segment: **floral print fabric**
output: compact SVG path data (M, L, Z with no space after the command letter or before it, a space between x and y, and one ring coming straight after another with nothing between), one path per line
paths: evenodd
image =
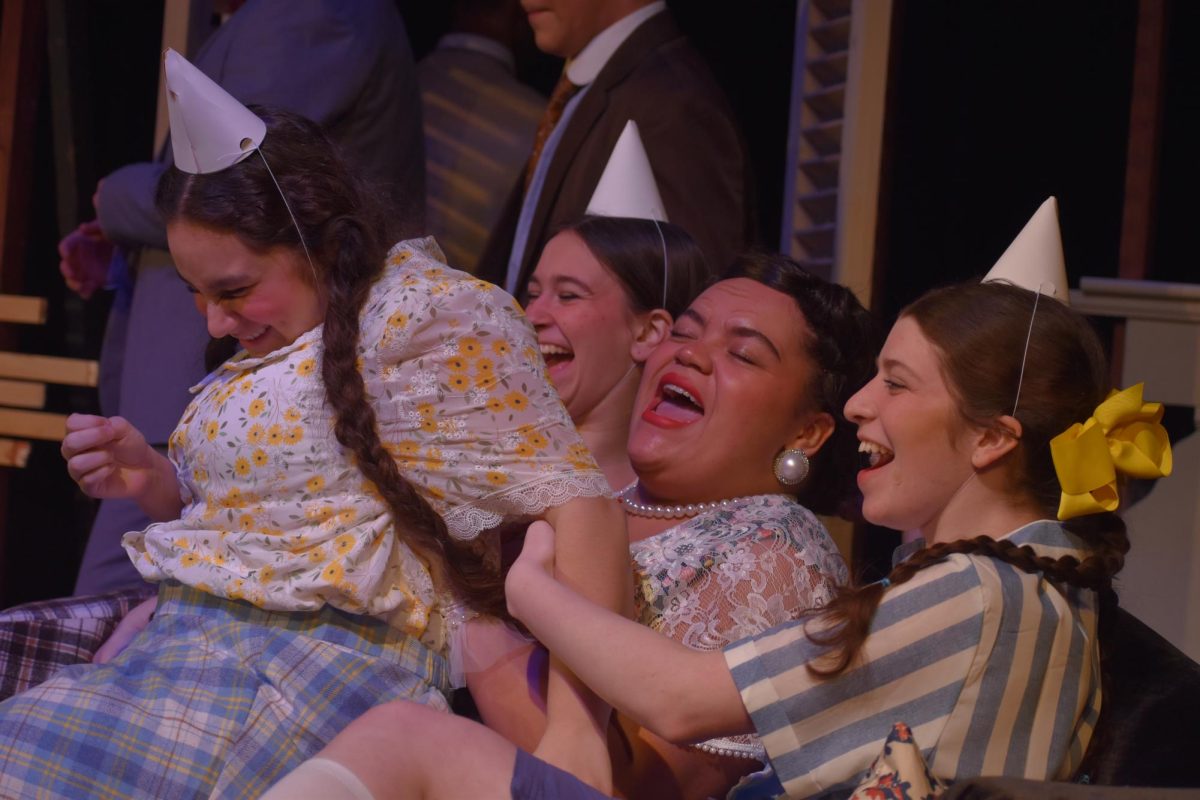
M854 791L848 800L932 800L943 795L948 786L933 775L927 765L922 751L915 741L910 728L904 722L895 722L885 742L882 752L871 766L867 776Z
M124 545L145 578L156 581L172 579L213 594L274 610L315 610L327 603L350 612L383 615L410 634L421 638L444 601L425 562L405 544L384 501L333 435L333 417L321 380L321 326L262 358L240 353L204 379L171 438L169 454L176 466L185 507L180 518L125 535ZM390 250L385 273L372 289L362 314L358 362L386 450L444 519L453 537L468 539L509 519L532 515L577 496L607 496L608 487L547 379L533 333L516 303L498 288L447 267L433 239L402 242Z
M802 612L833 600L835 586L849 580L846 565L824 526L810 511L785 495L764 495L740 499L729 506L709 511L656 535L630 544L638 595L635 599L639 622L696 650L718 650L733 642L798 618ZM766 758L755 737L732 737L699 744L700 749L725 755Z

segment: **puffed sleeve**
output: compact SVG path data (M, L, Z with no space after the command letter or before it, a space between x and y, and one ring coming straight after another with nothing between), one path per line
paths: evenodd
M823 679L807 672L807 663L822 664L825 647L813 642L810 634L828 631L825 620L811 618L782 625L728 646L724 654L734 682L788 797L823 795L833 787L856 784L873 760L890 723L901 719L921 728L923 740L937 743L969 680L977 683L991 646L983 641L984 614L999 614L994 601L987 602L978 569L970 557L959 554L921 571L906 583L888 588L871 623L870 632L854 665L834 678Z
M385 275L376 285L363 312L359 364L377 415L381 437L407 478L416 484L445 520L452 535L466 540L507 520L532 516L575 497L610 496L610 489L548 380L532 329L514 300L499 288L448 267L433 239L403 241L390 251Z

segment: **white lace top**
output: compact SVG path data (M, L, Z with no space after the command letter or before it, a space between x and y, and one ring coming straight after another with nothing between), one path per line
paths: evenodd
M124 546L147 580L174 579L216 595L276 610L314 610L326 603L347 611L380 615L437 650L445 651L446 599L423 561L406 545L385 503L332 433L333 417L321 380L322 326L264 357L234 356L199 385L169 443L185 504L180 518L125 535ZM606 496L610 491L547 378L532 330L515 302L498 288L447 267L433 239L402 242L391 250L384 275L374 284L361 316L359 365L385 447L458 538L470 539L505 520L535 514L577 496Z
M834 587L849 580L846 565L822 523L807 509L786 495L760 495L699 515L659 534L630 544L637 589L636 603L640 622L696 650L719 650L734 642L796 618L804 611L832 600ZM714 739L696 746L703 750L724 755L766 759L763 750L755 736Z

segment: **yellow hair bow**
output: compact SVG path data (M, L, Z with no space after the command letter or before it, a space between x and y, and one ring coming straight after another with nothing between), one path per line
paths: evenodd
M1168 476L1172 470L1171 446L1166 431L1160 423L1163 416L1162 403L1143 403L1143 384L1139 383L1121 391L1114 390L1087 421L1075 424L1050 441L1051 454L1062 490L1058 518L1064 520L1083 515L1116 510L1119 504L1116 480L1117 472L1136 478L1156 478Z

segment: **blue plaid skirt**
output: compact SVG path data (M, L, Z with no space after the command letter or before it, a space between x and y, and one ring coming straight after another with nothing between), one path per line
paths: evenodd
M379 619L348 614L329 608L307 613L269 612L246 603L224 600L175 583L162 586L154 619L124 652L107 665L71 665L37 687L0 704L0 797L133 798L256 797L302 761L314 755L350 722L375 705L404 698L447 710L448 670L442 658Z

